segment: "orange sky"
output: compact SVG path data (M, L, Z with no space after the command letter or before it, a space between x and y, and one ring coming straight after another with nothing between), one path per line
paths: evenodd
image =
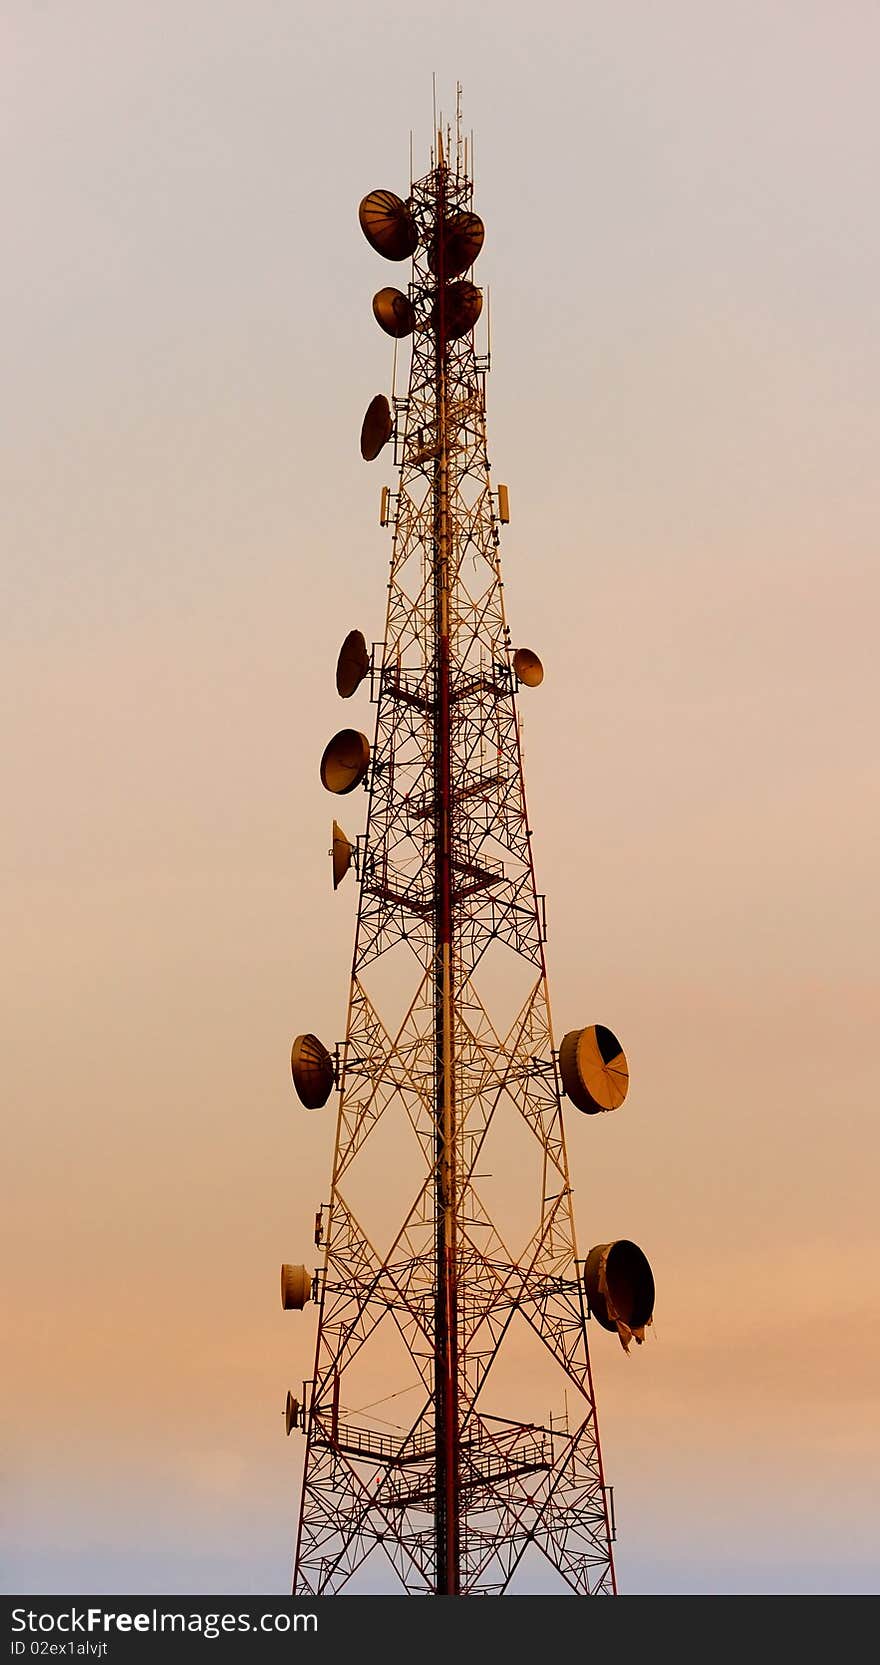
M332 893L326 856L333 806L316 777L323 744L340 722L332 666L346 631L380 636L389 542L376 523L383 465L363 465L356 441L366 400L390 381L389 349L369 314L378 266L355 223L358 199L374 185L406 189L410 126L426 165L432 69L446 104L460 74L487 237L479 277L492 291L489 457L512 497L502 551L512 632L542 655L546 682L523 700L526 776L540 888L548 890L550 985L556 1031L599 1020L621 1035L633 1075L627 1106L596 1126L570 1112L568 1132L580 1245L630 1235L649 1253L658 1282L655 1334L630 1358L603 1332L592 1341L605 1464L616 1491L623 1591L877 1591L877 930L878 298L876 8L864 4L625 7L500 5L446 7L442 35L426 9L342 4L317 17L267 1L37 8L12 0L1 24L6 203L2 585L4 1045L8 1153L1 1226L10 1347L1 1466L7 1590L286 1590L302 1450L281 1431L284 1393L310 1371L314 1315L281 1315L277 1263L311 1258L312 1214L328 1188L332 1117L302 1113L288 1083L289 1039L300 1030L343 1033L355 888Z

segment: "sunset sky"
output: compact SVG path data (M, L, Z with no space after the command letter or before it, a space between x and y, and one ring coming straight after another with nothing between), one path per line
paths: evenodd
M429 167L433 72L446 116L460 78L486 238L478 280L492 289L489 457L512 502L501 551L512 634L542 656L545 683L523 698L526 779L539 887L548 892L550 991L557 1033L597 1021L613 1027L630 1057L631 1095L614 1117L566 1116L580 1246L633 1237L657 1278L655 1329L632 1355L590 1326L603 1455L616 1494L618 1579L623 1593L880 1592L878 884L880 225L876 209L880 11L870 0L628 3L301 4L299 0L6 0L0 19L3 180L0 690L3 710L4 1322L0 1577L7 1592L285 1592L289 1587L303 1439L283 1437L284 1396L311 1372L315 1313L281 1313L278 1262L314 1262L312 1219L329 1186L333 1111L307 1116L289 1084L289 1041L304 1029L334 1041L344 1030L356 887L332 891L327 853L334 805L317 780L322 747L343 721L373 722L365 696L340 711L332 670L347 630L381 638L390 542L376 515L391 461L365 465L357 444L365 404L391 381L391 348L370 315L373 290L394 280L359 233L357 203L374 186L407 193L411 130L417 175Z

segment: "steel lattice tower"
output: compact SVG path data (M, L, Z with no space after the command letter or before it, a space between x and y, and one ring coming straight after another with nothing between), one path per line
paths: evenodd
M288 1265L282 1272L282 1304L301 1308L312 1293L319 1307L314 1372L301 1404L288 1395L287 1427L303 1427L306 1451L293 1592L329 1595L346 1590L377 1547L400 1593L502 1594L549 1562L554 1586L585 1595L615 1592L611 1514L602 1465L586 1329L590 1310L627 1343L651 1318L640 1266L624 1265L631 1244L603 1245L591 1255L592 1284L578 1258L562 1113L564 1089L586 1110L613 1108L626 1090L625 1060L608 1030L577 1031L555 1050L545 967L545 911L536 887L521 755L517 686L542 679L537 656L511 647L499 558L499 524L507 519L506 489L491 487L485 424L486 355L477 353L473 332L481 295L465 278L483 242L463 149L438 135L431 168L403 201L384 191L363 199L360 222L373 246L393 259L413 259L408 292L381 290L373 310L388 334L412 337L408 395L373 401L365 421L361 452L370 460L393 435L398 484L384 493L381 521L394 529L384 640L370 655L357 631L343 645L336 685L348 697L366 677L377 708L372 746L357 730L342 730L326 749L320 775L331 792L368 788L367 828L353 847L334 823L334 884L354 857L359 897L345 1042L333 1056L311 1035L294 1044L293 1078L304 1103L315 1108L338 1086L339 1103L330 1197L315 1221L324 1264L313 1276ZM513 1122L525 1131L536 1159L533 1217L509 1244L494 1221L482 1167L490 1141ZM496 1414L493 1391L515 1319L529 1328L556 1383L542 1424ZM409 1410L395 1427L352 1408L357 1365L392 1332L408 1356L408 1394L390 1366L385 1400L401 1397ZM354 1175L365 1162L396 1222L377 1245L360 1222ZM501 1024L492 1003L506 964L521 977L516 1018ZM583 1047L598 1035L605 1081L623 1083L606 1104L585 1070ZM393 1114L400 1156L369 1169L370 1142ZM400 1017L391 1018L373 984L381 961L392 963Z

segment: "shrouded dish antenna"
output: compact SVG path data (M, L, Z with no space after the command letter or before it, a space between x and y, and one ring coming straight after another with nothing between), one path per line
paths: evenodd
M300 1410L300 1403L289 1390L286 1397L285 1414L285 1423L286 1435L290 1435L294 1428L299 1426Z
M559 1050L559 1060L564 1090L576 1107L588 1114L614 1110L623 1103L628 1089L629 1075L626 1057L615 1035L601 1024L566 1033Z
M291 1055L291 1070L294 1086L301 1101L307 1109L317 1109L325 1105L335 1084L335 1069L332 1055L313 1033L297 1036L293 1044Z
M513 656L513 666L516 677L521 684L530 687L537 687L542 683L544 675L543 665L539 657L531 649L521 648L516 650Z
M333 885L335 891L351 866L353 854L353 846L334 819L332 826L332 846L331 850Z
M374 317L384 331L395 339L402 339L412 333L415 327L416 318L414 309L408 297L400 291L392 287L387 287L380 290L373 298L372 307Z
M451 284L442 290L446 339L457 339L473 329L482 311L482 292L467 280ZM431 322L436 327L439 321L440 302L439 296L432 307Z
M364 636L359 630L353 630L346 636L339 653L336 670L336 685L339 695L343 698L351 697L369 671L369 657Z
M655 1296L654 1278L649 1262L641 1249L630 1240L620 1240L594 1247L587 1257L584 1268L584 1284L591 1311L601 1325L609 1331L617 1331L625 1348L633 1336L639 1344L643 1341L645 1328L652 1322Z
M360 442L361 455L366 460L370 461L375 459L390 437L393 430L393 423L389 402L385 395L379 394L370 402L363 421Z
M365 735L358 731L344 729L335 735L325 748L320 767L320 778L326 789L337 794L345 794L355 789L366 776L370 755L369 741Z
M412 256L418 244L418 233L414 219L406 203L392 192L380 189L370 193L361 200L358 213L360 226L367 240L375 250L389 260L402 261Z
M446 280L459 277L471 267L482 249L485 231L481 218L468 210L451 214L444 224L443 243L444 256L443 265L443 275ZM428 252L428 267L436 276L440 263L436 233Z
M311 1297L311 1287L312 1281L307 1269L304 1265L283 1264L281 1268L281 1296L283 1310L301 1310Z

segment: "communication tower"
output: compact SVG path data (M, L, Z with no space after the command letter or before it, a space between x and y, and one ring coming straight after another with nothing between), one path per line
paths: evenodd
M563 1095L586 1116L619 1108L628 1090L628 1067L619 1041L601 1024L571 1030L554 1046L545 967L546 909L536 886L523 776L518 696L544 680L539 655L511 641L501 575L498 528L509 520L508 490L490 483L484 389L490 354L474 344L484 296L472 279L485 231L475 207L458 103L455 134L438 129L429 171L403 197L375 189L359 205L360 226L375 252L410 269L407 286L379 289L372 310L381 330L412 347L407 393L373 398L363 421L360 454L370 462L393 443L396 483L381 489L380 523L393 531L385 633L378 645L350 630L339 653L335 683L342 699L368 693L376 708L372 740L357 728L342 728L324 749L319 778L330 793L367 795L365 831L353 840L333 821L331 857L334 890L352 868L359 886L346 1036L332 1051L311 1033L298 1036L292 1050L293 1085L309 1111L339 1094L330 1192L314 1221L321 1265L282 1267L282 1305L291 1310L316 1301L318 1316L313 1372L300 1397L287 1393L286 1428L306 1435L293 1591L318 1595L381 1589L414 1594L615 1593L613 1496L603 1474L586 1321L639 1342L652 1318L655 1283L643 1252L625 1238L578 1256L562 1112ZM528 1216L511 1214L510 1191L531 1196Z

